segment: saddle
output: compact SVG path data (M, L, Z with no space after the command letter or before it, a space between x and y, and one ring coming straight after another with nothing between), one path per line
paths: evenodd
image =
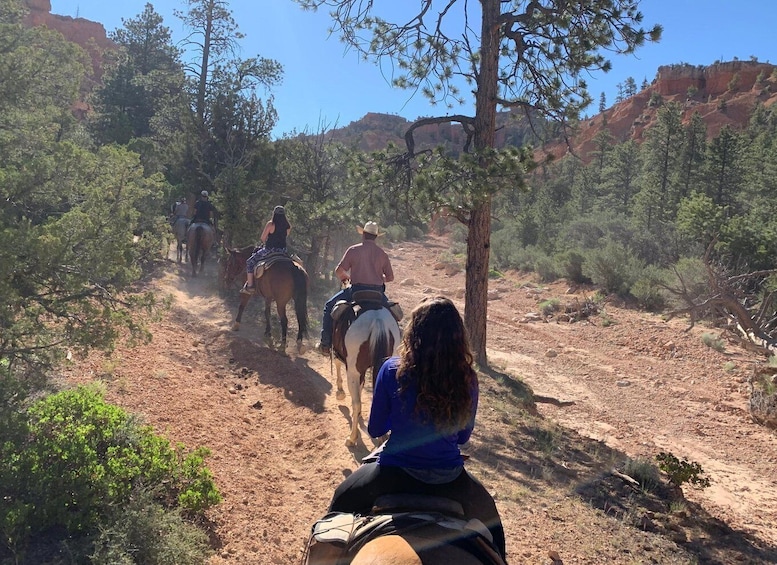
M215 235L216 231L212 224L208 222L204 221L190 221L187 231L187 233L197 229L199 227L204 227L211 231Z
M360 290L352 292L352 301L341 300L336 302L331 313L332 318L336 322L344 315L347 310L351 310L353 314L353 319L359 316L362 312L370 310L377 310L384 307L382 292L375 290ZM399 324L403 317L403 312L399 303L395 302L389 301L388 308L395 319Z
M420 538L435 539L437 544L451 544L467 551L486 565L505 565L494 545L490 532L483 523L475 519L467 520L459 502L436 496L401 494L390 494L377 498L370 513L366 515L332 512L314 524L306 551L306 565L347 565L367 542L384 535L415 535Z
M291 262L304 271L302 260L295 254L289 254L282 252L272 252L267 255L258 263L254 269L254 277L256 281L263 275L264 271L270 269L275 264L281 262Z
M341 354L345 349L345 334L350 326L363 312L384 308L382 292L375 290L360 290L353 292L351 301L341 300L336 302L332 309L331 315L333 319L332 350L336 358L345 363L346 361ZM398 323L402 320L403 312L399 303L389 302L388 309Z

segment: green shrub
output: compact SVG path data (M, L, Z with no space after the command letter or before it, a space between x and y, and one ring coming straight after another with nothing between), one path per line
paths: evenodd
M552 258L544 254L539 254L535 260L533 271L537 273L542 282L551 282L560 278L560 274L557 268L556 263Z
M555 259L558 270L571 282L582 284L591 282L591 280L583 274L583 265L585 258L581 252L573 250L569 250L564 252L556 254Z
M617 324L617 322L605 312L602 312L600 315L601 323L602 327L609 327L613 325Z
M709 333L704 333L701 337L702 341L706 346L711 348L721 353L725 351L725 342L721 339L713 334Z
M666 298L664 288L664 271L653 265L648 265L642 272L640 276L634 283L631 288L630 292L637 300L640 306L649 311L655 312L663 309L666 305Z
M545 255L542 251L533 246L523 247L516 245L503 247L503 251L499 258L495 257L494 266L500 269L506 269L510 268L526 272L534 272L538 259Z
M653 491L661 483L660 478L659 469L653 461L648 458L639 457L635 459L628 459L624 466L624 473L637 481L642 489L649 491Z
M561 304L559 299L551 299L543 301L538 305L539 309L544 316L550 316L561 309Z
M415 225L410 225L406 227L406 236L408 240L418 240L423 238L426 234L423 229Z
M518 270L518 256L523 252L523 246L516 241L516 230L514 226L508 226L508 227L494 231L491 238L491 260L495 268L502 269L514 268Z
M198 565L204 563L211 551L209 547L206 533L184 520L179 511L166 510L154 502L152 493L145 491L138 491L125 505L115 508L99 531L92 544L90 559L91 565L155 564Z
M600 286L608 293L614 293L622 295L628 293L632 284L637 278L643 267L636 257L623 245L614 241L608 241L604 247L590 250L586 253L586 257L583 267L583 274L588 277L596 284Z
M460 222L456 222L451 229L451 241L461 243L466 245L466 243L468 236L468 228L461 223Z
M390 241L395 242L399 242L407 240L406 228L401 225L395 224L390 226L386 227L386 236Z
M663 101L662 96L657 92L652 92L650 98L648 102L648 107L658 107L662 105Z
M679 487L686 483L702 489L710 486L710 479L701 476L704 472L700 464L696 462L690 462L685 459L681 460L671 453L665 452L660 452L656 457L660 469L668 475L669 480L674 486Z
M740 75L737 71L732 77L728 83L727 87L728 91L736 91L739 86L740 82Z
M697 302L708 293L708 273L703 260L696 258L680 258L670 271L666 272L665 279L669 286L673 289L675 293L682 293L690 300ZM679 301L676 304L680 306L686 305Z
M150 426L142 426L120 408L106 403L95 388L80 387L45 397L27 409L25 425L0 445L2 459L5 464L0 494L6 508L0 528L0 532L11 548L24 546L30 537L53 528L62 531L69 536L88 535L97 531L114 509L127 504L139 489L152 491L161 505L197 513L221 501L210 471L203 464L208 449L199 448L186 455L184 445L171 446L168 440L155 435Z

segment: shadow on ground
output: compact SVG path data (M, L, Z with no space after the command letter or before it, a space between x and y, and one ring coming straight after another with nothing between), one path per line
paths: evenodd
M490 369L481 373L481 389L488 388L490 397L497 399L492 408L503 422L511 424L509 436L478 427L479 442L470 453L471 458L493 472L508 476L530 492L541 495L547 485L569 491L586 503L628 526L666 539L698 563L777 563L777 549L746 532L734 530L725 523L709 514L703 507L684 498L681 490L671 487L665 477L660 475L660 484L641 485L632 483L622 472L629 459L626 454L546 420L537 412L531 387L511 375Z

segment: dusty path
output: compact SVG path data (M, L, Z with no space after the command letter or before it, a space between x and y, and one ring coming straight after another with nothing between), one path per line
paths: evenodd
M284 354L262 341L257 300L250 304L240 333L230 331L235 297L219 298L215 280L216 265L210 264L204 277L190 279L187 268L172 263L151 285L173 299L169 316L153 326L154 342L135 349L120 348L110 360L96 355L75 364L69 372L74 381L104 380L108 398L139 414L174 440L208 447L214 452L209 464L224 495L224 503L210 512L214 537L220 547L211 563L299 563L311 524L324 513L333 489L373 445L363 429L364 443L350 450L344 446L350 420L350 400L336 401L330 363L313 351L297 352L291 343ZM746 379L754 358L730 346L724 355L702 344L703 327L686 333L683 321L664 322L659 318L607 305L605 318L571 324L520 321L545 298L584 299L586 294L567 295L563 283L542 287L513 272L491 286L488 353L491 365L528 383L536 394L556 401L537 404L543 417L631 457L653 457L661 449L700 463L714 485L703 492L687 490L686 495L738 531L775 548L777 540L777 435L754 424L748 416ZM627 530L568 494L571 486L545 479L546 469L528 473L520 456L519 415L506 413L503 387L483 381L484 398L473 440L472 466L495 495L505 523L512 562L543 562L549 550L559 550L565 563L644 562L634 555L649 549L661 556L678 554L676 562L691 562L670 542ZM462 305L464 273L435 267L447 242L433 238L424 243L405 243L390 250L398 280L389 291L407 313L425 294L444 293ZM321 305L311 300L308 306L313 327L308 347L316 341ZM296 332L296 320L290 310L291 329ZM369 386L364 401L369 408Z

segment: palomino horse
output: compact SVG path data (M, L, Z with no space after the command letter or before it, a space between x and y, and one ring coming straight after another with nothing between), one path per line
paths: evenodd
M460 505L452 500L430 496L397 494L379 498L370 515L329 514L315 524L306 550L305 565L331 565L336 564L369 565L505 565L505 561L494 546L489 532L481 522L465 518ZM383 500L393 501L388 507L380 507Z
M199 271L202 272L207 254L213 244L215 236L215 231L213 227L206 223L198 223L191 224L188 230L187 241L187 245L189 256L192 266L192 276L196 276L198 271L198 263L199 265Z
M289 257L280 253L277 257L267 256L262 275L254 280L258 292L265 300L265 318L266 324L264 336L271 338L271 304L275 301L281 326L281 345L285 346L287 341L288 321L286 313L286 306L293 298L298 325L297 342L298 351L302 346L302 339L307 336L307 294L309 281L306 271ZM243 312L252 295L240 294L239 308L232 330L239 331Z
M351 424L351 433L346 442L346 446L355 446L359 437L359 421L361 417L361 394L367 369L371 369L373 382L383 362L394 354L400 342L400 331L397 321L387 308L381 306L374 309L363 310L355 319L353 309L348 308L334 324L333 341L333 351L336 362L337 386L336 398L342 401L345 397L342 384L341 371L341 363L345 364L347 382L352 401Z
M176 239L177 247L177 263L182 263L184 256L183 248L184 244L187 240L187 232L190 222L186 217L178 216L172 226L171 230Z

